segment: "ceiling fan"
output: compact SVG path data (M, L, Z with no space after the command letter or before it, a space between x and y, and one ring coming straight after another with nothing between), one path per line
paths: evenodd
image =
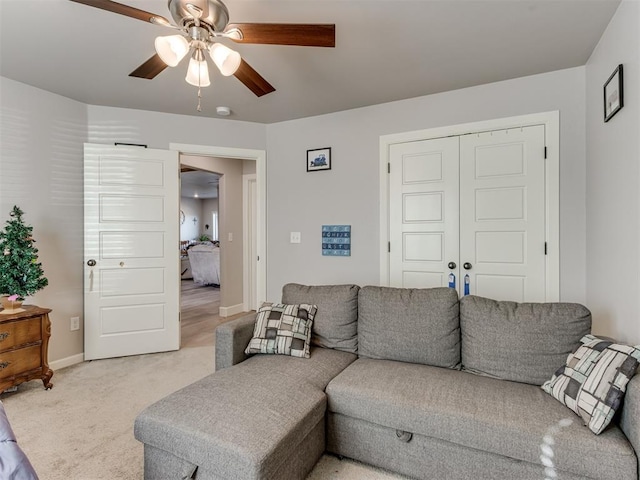
M157 53L128 75L152 80L168 66L174 67L190 52L191 57L186 78L187 82L200 88L210 84L205 55L206 51L224 76L233 75L237 78L258 97L275 91L274 87L240 57L239 53L216 41L219 38L228 38L238 43L327 47L335 47L335 24L229 23L229 15L227 7L219 0L168 0L168 7L175 24L170 23L165 17L109 0L71 0L71 1L127 16L178 31L175 35L155 38L155 47Z

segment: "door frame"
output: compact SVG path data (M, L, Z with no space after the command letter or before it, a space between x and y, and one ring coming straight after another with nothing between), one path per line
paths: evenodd
M256 271L253 269L254 275L252 276L249 267L252 255L251 248L251 240L255 241L257 246L256 228L251 228L251 220L255 207L255 203L250 202L253 198L250 194L251 183L256 183L256 191L257 189L257 174L245 174L242 176L243 188L243 305L244 311L250 311L252 304L250 297L249 299L250 285L255 279ZM259 262L259 254L257 260Z
M174 143L170 143L169 149L185 155L195 155L221 157L242 160L251 160L256 161L257 203L257 210L256 214L257 220L256 230L257 250L258 257L256 273L256 282L257 306L266 300L267 285L266 270L267 257L266 252L266 151L262 150L201 145ZM243 250L248 248L245 242Z
M560 273L559 172L559 110L539 113L495 119L380 136L380 158L379 162L380 194L380 243L379 247L380 261L379 281L381 286L389 286L390 265L389 242L390 233L389 228L389 178L390 146L396 144L491 131L537 125L545 125L545 147L547 151L545 170L545 240L547 244L547 250L545 270L545 280L546 302L559 301L560 293Z

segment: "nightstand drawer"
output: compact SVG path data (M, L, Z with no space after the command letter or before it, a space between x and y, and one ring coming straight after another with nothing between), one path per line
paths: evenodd
M20 322L8 322L0 325L0 351L7 350L20 345L37 342L41 340L41 317L37 317Z
M18 374L39 368L41 367L40 353L41 345L35 345L28 347L19 349L8 352L0 353L0 379L6 378Z

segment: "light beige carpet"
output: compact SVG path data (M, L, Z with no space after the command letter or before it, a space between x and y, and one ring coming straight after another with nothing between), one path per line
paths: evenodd
M213 372L213 347L197 347L166 353L87 362L57 371L53 377L54 389L45 392L41 381L33 381L21 385L16 393L5 393L0 396L20 445L27 454L42 480L90 480L143 479L143 446L133 438L133 422L138 413L148 405L173 392ZM354 462L324 455L307 480L392 480L404 478Z

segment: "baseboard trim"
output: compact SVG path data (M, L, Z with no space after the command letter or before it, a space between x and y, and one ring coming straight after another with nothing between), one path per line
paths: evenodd
M240 313L245 312L243 303L235 305L228 307L220 307L219 309L219 313L220 317L226 317L234 315Z
M49 367L55 371L72 365L84 362L84 352L79 354L73 355L68 357L50 362Z

